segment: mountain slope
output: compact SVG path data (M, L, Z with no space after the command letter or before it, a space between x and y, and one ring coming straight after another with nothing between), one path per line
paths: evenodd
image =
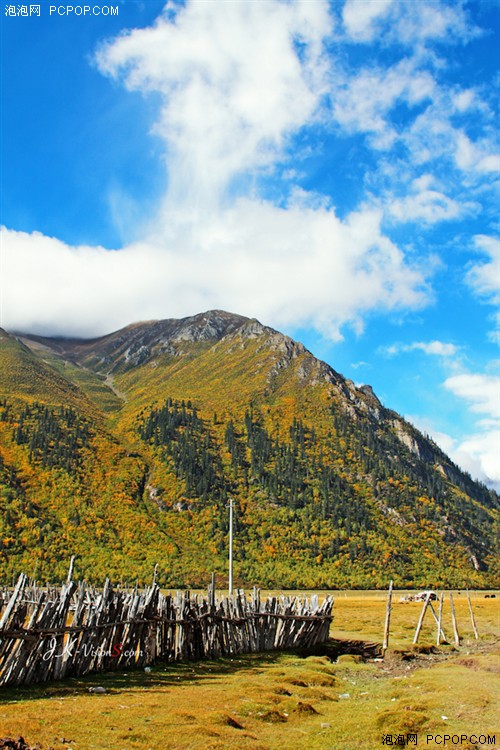
M6 335L2 340L0 383L7 387L1 424L4 492L15 511L3 515L4 538L15 537L13 527L29 516L29 503L37 502L36 521L60 532L46 544L47 556L37 560L39 575L61 575L68 556L76 552L81 571L87 575L146 578L157 561L164 585L204 584L212 569L225 576L227 541L227 499L232 495L236 508L236 576L243 582L274 586L380 586L392 576L397 585L492 585L499 567L494 542L498 521L498 496L460 471L437 446L394 412L383 407L369 386L358 388L291 339L251 319L218 310L188 318L135 324L110 335L87 341L24 336L21 343ZM30 530L22 544L0 551L0 570L10 573L29 563L29 551L38 544L33 524L24 523ZM44 384L35 394L15 385L20 349ZM71 404L71 413L60 411Z

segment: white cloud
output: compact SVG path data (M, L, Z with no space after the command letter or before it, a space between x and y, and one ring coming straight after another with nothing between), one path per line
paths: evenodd
M459 443L456 450L456 461L473 475L500 491L500 426L498 422L493 429L481 431L468 436Z
M483 482L500 493L500 425L496 423L488 425L478 425L478 429L470 434L458 439L435 428L429 419L413 418L410 420L421 430L429 435L452 460L475 479Z
M455 148L455 160L458 167L464 171L473 171L481 173L498 173L500 170L500 154L494 150L494 146L489 140L483 139L475 143L462 131L459 131L454 134Z
M187 195L191 204L206 206L221 198L224 191L238 174L271 166L283 155L286 137L314 117L325 89L323 40L332 30L327 3L320 0L312 3L304 0L288 3L276 1L226 3L222 14L219 3L195 0L179 10L174 20L161 16L152 28L135 29L103 46L96 57L101 71L123 81L129 89L159 93L162 98L161 115L154 129L167 142L170 180L168 199L185 205Z
M489 373L461 373L448 377L444 382L444 388L465 404L468 411L474 416L468 429L459 437L437 430L430 419L412 418L415 424L422 430L430 434L447 455L473 477L500 491L500 378L498 361L490 362ZM426 347L428 353L440 354L442 347L438 342L432 342L430 347Z
M450 457L458 465L466 471L474 478L483 482L497 491L500 492L500 473L499 469L500 445L500 430L498 425L495 429L476 432L459 440L438 432L430 433L438 444Z
M445 387L457 396L465 400L468 404L471 411L475 413L485 414L495 419L500 419L500 375L468 374L460 374L448 378L444 383Z
M475 103L476 95L473 89L466 89L459 92L452 97L452 102L454 107L457 112L464 112L472 108Z
M2 325L8 329L96 335L140 319L192 314L208 308L222 308L257 317L274 326L313 325L332 339L339 338L342 326L349 324L361 329L363 315L369 311L423 306L427 299L424 280L420 273L407 265L400 251L380 232L381 214L367 210L352 214L343 223L326 207L311 208L301 205L279 208L268 203L242 199L231 208L198 222L195 227L183 223L170 225L158 238L110 252L100 248L71 248L55 239L3 229L2 234L4 277Z
M456 219L473 208L473 204L461 204L438 190L425 189L398 199L393 199L387 203L390 215L400 222L422 221L427 224L433 224L442 221Z
M467 41L481 33L468 19L461 4L450 5L438 0L396 0L347 0L343 8L342 17L345 30L349 38L357 42L371 42L376 38L384 42L389 42L412 47L431 41L446 39L447 43Z
M395 344L385 347L380 351L389 356L393 356L403 352L421 351L427 355L434 356L438 356L447 358L456 356L460 351L459 347L454 344L435 340L428 342L414 342L410 344Z
M496 344L500 346L500 311L496 311L492 318L495 324L495 328L489 332L488 336L489 340Z
M476 414L481 414L486 416L476 422L476 430L470 434L464 436L456 442L450 454L460 465L469 470L472 475L477 477L500 490L500 375L478 374L462 374L448 378L444 384L446 388L459 398L466 402L470 411Z
M458 347L454 344L437 341L433 341L429 342L417 342L410 346L412 350L422 350L425 354L445 357L455 356L458 352Z
M418 221L431 225L441 221L452 220L480 212L481 208L480 204L467 200L456 200L448 196L444 191L443 182L446 182L446 177L438 179L431 173L425 173L411 180L410 185L402 184L406 190L406 197L387 199L387 208L390 215L401 222ZM452 190L453 186L449 184L448 189Z
M446 39L448 43L464 42L476 37L481 34L480 30L470 22L461 3L447 4L438 0L420 0L416 3L412 0L404 0L396 5L398 14L392 29L392 34L397 36L401 43L413 45L426 42Z
M332 112L336 121L349 132L361 132L370 134L372 145L376 148L383 150L390 149L400 134L390 121L389 114L397 104L403 103L412 107L432 98L435 88L434 77L427 71L418 69L417 62L406 57L398 63L388 68L372 67L363 69L355 75L344 74L344 78L337 81L333 95Z
M371 41L379 28L379 23L388 13L395 0L347 0L344 6L342 13L343 22L348 35L357 41Z
M475 238L475 245L478 250L489 257L487 262L474 264L467 274L466 279L469 284L476 293L492 304L500 304L500 241L496 238L484 235L477 235Z

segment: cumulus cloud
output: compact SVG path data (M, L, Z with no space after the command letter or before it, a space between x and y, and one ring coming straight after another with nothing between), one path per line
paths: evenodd
M480 32L468 19L461 5L457 4L453 7L435 0L396 0L347 0L342 11L342 18L346 34L356 42L371 42L375 37L404 45L412 46L435 40L452 38L456 41L464 41L476 37Z
M492 184L491 175L500 169L500 158L495 141L495 134L491 131L490 122L492 115L488 102L475 98L475 110L482 115L476 119L476 136L468 135L465 129L456 122L456 115L461 111L456 107L460 97L456 90L436 86L434 99L422 112L418 113L411 125L402 135L401 139L415 164L424 164L437 159L444 159L452 169L458 170L457 179L465 177L483 182L489 177Z
M500 491L500 376L496 375L463 373L449 378L444 383L445 387L456 396L466 402L470 411L483 417L476 422L476 430L453 444L450 454L459 463L470 471L473 475L494 486Z
M405 58L398 63L387 68L373 66L364 68L354 75L348 73L337 82L333 96L332 113L336 121L349 132L360 132L369 134L373 147L382 150L390 149L399 137L399 133L389 120L389 113L400 103L412 108L431 98L436 87L434 79L429 71L420 69L416 60Z
M495 324L495 328L489 332L488 336L489 340L495 343L500 346L500 311L496 311L492 317Z
M469 473L473 478L483 482L500 493L500 474L498 458L500 454L500 431L497 425L489 428L480 424L478 430L460 439L453 437L447 433L435 429L428 420L414 419L415 424L422 430L429 434L441 448L456 464Z
M188 194L192 204L195 190L203 204L221 196L222 191L240 173L273 165L282 155L286 137L314 117L324 90L325 61L322 42L332 28L327 2L300 0L286 4L273 0L264 3L246 2L226 3L223 14L218 3L195 0L178 11L173 20L164 13L151 28L133 30L103 46L96 57L101 72L123 81L130 90L159 93L162 98L161 115L154 129L168 144L170 184L168 198L180 204Z
M471 425L460 438L436 429L430 419L411 417L412 421L422 430L430 434L440 447L459 465L477 479L500 491L500 378L498 374L498 362L491 363L491 373L460 373L447 377L443 384L444 388L458 400L462 402L471 414L472 420ZM453 344L436 341L430 342L415 342L411 344L396 344L386 348L383 353L394 355L402 352L421 351L428 355L443 357L447 365L455 368L459 362L455 359L461 350Z
M475 294L484 302L496 307L495 312L490 316L494 324L494 328L488 334L489 340L500 345L500 311L497 307L500 303L500 242L497 238L485 235L478 235L474 238L476 250L483 255L487 257L486 261L472 264L466 275L466 281Z
M496 489L500 492L500 473L499 469L500 443L500 425L496 424L492 429L485 429L473 434L458 442L454 459L474 476Z
M477 235L475 238L475 243L477 250L488 257L488 261L474 264L468 272L466 278L469 284L477 294L492 304L500 304L500 241L496 238L484 235Z
M444 357L455 357L460 351L459 347L454 344L435 340L428 342L414 342L410 344L394 344L384 348L383 353L390 356L393 356L402 352L422 351L425 355Z
M471 170L486 173L492 172L497 173L500 171L500 155L489 140L482 139L475 143L462 131L458 131L455 135L455 160L458 167L464 171Z
M385 199L384 205L388 215L395 223L402 223L415 222L431 226L443 221L450 221L480 213L481 205L475 201L461 199L457 200L443 192L442 185L443 179L437 180L431 173L425 173L409 182L401 176L399 191L405 193L401 198L389 194ZM451 183L447 189L453 190Z
M445 387L457 397L463 399L473 413L484 416L476 420L471 430L458 438L441 431L436 430L429 420L415 419L415 424L428 433L453 460L475 478L500 491L500 378L482 374L463 374L448 378L445 382Z
M465 181L474 180L484 188L500 167L494 122L496 102L492 99L490 104L486 89L463 88L450 82L443 73L448 63L434 43L445 41L446 45L465 44L483 33L470 19L464 5L433 1L347 0L342 11L343 29L348 41L385 47L391 52L391 62L379 56L372 64L353 69L347 62L338 63L332 76L331 99L331 114L335 122L349 135L364 134L369 145L381 152L396 153L407 169L434 163L438 160L447 162L447 188L442 193L413 196L407 203L394 205L394 211L399 215L406 214L428 223L460 217L464 208L452 193L459 191Z
M348 323L360 329L365 311L421 306L426 300L425 282L419 272L408 267L401 252L380 232L381 214L367 211L352 214L342 223L331 209L299 206L276 207L268 203L242 199L225 212L207 217L201 226L171 226L172 238L135 244L111 253L101 248L71 248L55 239L3 229L4 277L10 279L3 291L3 325L9 329L96 335L136 320L188 314L212 307L238 311L278 326L312 325L334 340L341 336L341 327Z
M371 41L377 30L382 19L387 16L394 0L372 0L370 3L365 0L347 0L342 11L342 18L347 34L357 41Z
M398 199L390 201L388 207L389 213L399 222L421 221L427 224L433 224L442 221L455 219L463 214L470 206L466 206L436 190L425 189Z
M470 410L476 413L485 414L494 419L500 419L500 376L495 375L473 374L460 374L448 378L445 382L445 387L457 396L463 399L468 403Z

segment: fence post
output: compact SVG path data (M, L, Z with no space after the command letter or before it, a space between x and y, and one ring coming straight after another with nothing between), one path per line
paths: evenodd
M26 581L26 576L23 572L19 576L16 586L0 621L0 630L6 625L16 604L18 598L22 592Z
M452 620L454 633L454 641L456 646L460 646L460 639L457 624L454 603L452 593L450 590L450 600Z
M208 598L210 607L214 607L215 605L215 572L212 572L211 577L211 582L209 586L208 593Z
M68 587L72 580L74 568L75 559L75 555L74 554L71 558L67 578L67 586L68 584Z
M384 636L382 650L383 656L388 647L389 639L390 618L391 612L392 595L393 587L393 582L391 579L388 592L384 630Z
M443 641L446 641L446 637L442 628L441 625L440 621L437 616L431 601L429 601L429 608L439 629L438 631L442 637Z
M440 596L439 609L437 625L437 636L436 643L438 647L440 644L442 631L441 627L442 619L443 606L444 596L444 592L442 591ZM444 632L443 635L444 638Z
M470 614L472 626L474 631L475 639L478 640L479 638L478 631L476 625L471 602L469 591L467 588L466 591L468 603Z
M413 645L417 644L420 632L423 622L426 610L429 603L432 592L430 590L426 596L425 602L418 622L417 627L413 641Z

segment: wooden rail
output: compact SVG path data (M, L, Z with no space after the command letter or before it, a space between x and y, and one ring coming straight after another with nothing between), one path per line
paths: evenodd
M29 585L22 573L14 589L0 598L0 686L29 684L97 672L144 667L156 662L213 658L251 652L309 647L327 640L332 619L333 598L327 597L320 606L318 598L270 597L261 603L259 590L255 589L249 600L241 589L233 596L217 598L212 590L208 599L188 591L164 596L156 583L144 590L114 590L108 579L103 590L99 591L84 583L70 581L59 589L41 589Z

